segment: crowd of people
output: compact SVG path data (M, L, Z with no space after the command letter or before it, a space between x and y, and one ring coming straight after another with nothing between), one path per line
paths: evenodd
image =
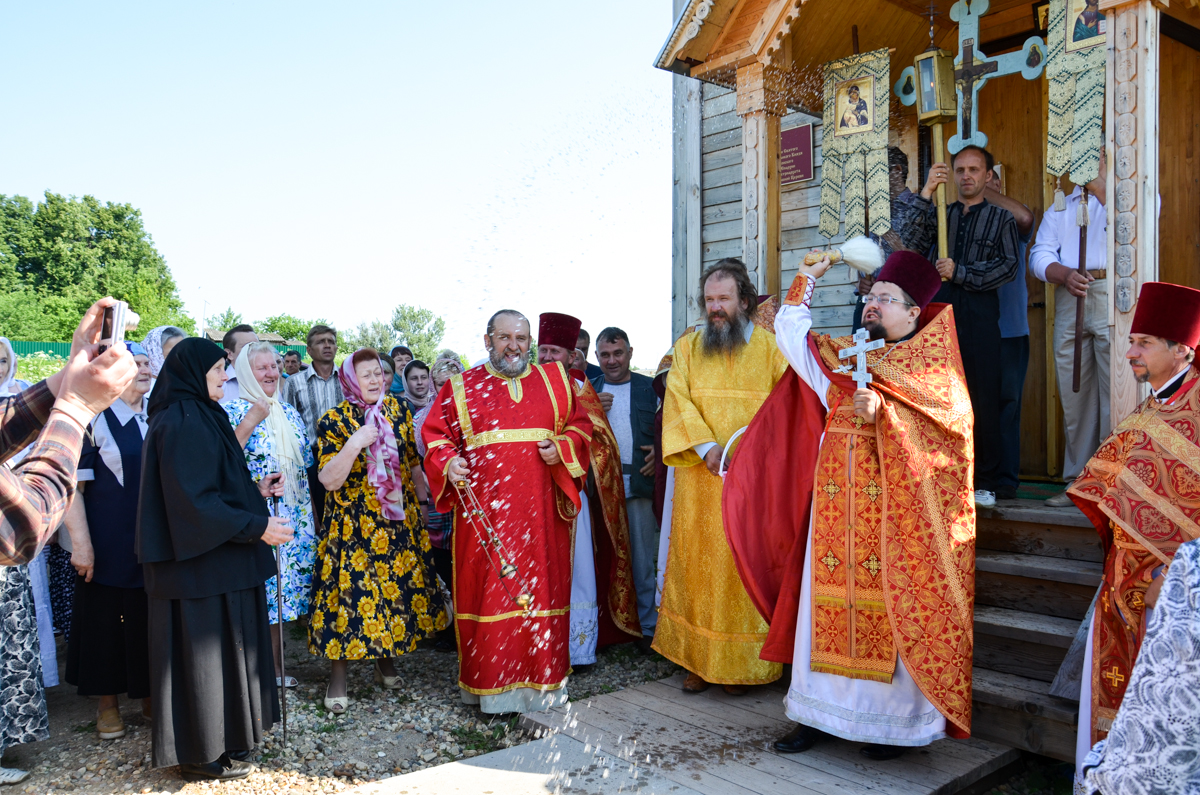
M357 350L337 363L337 330L321 323L308 330L305 353L280 353L245 324L227 331L220 345L167 326L104 353L96 346L105 298L84 316L65 370L35 386L19 381L12 346L0 350L3 455L13 464L0 482L0 575L4 576L0 652L0 746L43 739L48 727L43 691L58 663L47 657L43 613L68 634L66 681L98 700L97 731L102 740L124 735L119 696L137 700L153 724L153 761L191 780L244 777L251 752L278 718L280 692L298 684L280 666L281 624L303 622L310 654L330 660L325 709L348 712L347 671L351 661L369 661L378 687L401 688L394 660L424 645L458 655L461 699L489 715L544 709L566 702L571 671L596 663L598 649L621 642L656 651L686 669L685 694L719 686L734 697L791 672L782 712L799 726L774 744L780 753L801 753L830 736L861 742L863 755L879 762L942 738L971 735L975 509L1016 493L1021 394L1028 354L1024 269L1060 286L1063 318L1054 335L1060 373L1071 368L1076 296L1089 312L1102 313L1103 235L1087 238L1094 274L1071 267L1072 209L1047 211L1028 256L1034 214L1004 194L991 153L966 146L950 164L934 164L919 195L906 191L907 160L892 151L893 231L879 240L887 261L859 284L858 338L816 333L810 306L830 257L805 262L784 298L761 296L742 262L721 259L700 276L704 321L677 338L652 377L632 371L632 340L615 326L591 336L568 314L544 313L537 324L511 308L492 314L481 338L487 356L468 369L453 350L421 362L408 347ZM1106 677L1086 675L1080 723L1080 784L1119 792L1148 742L1169 754L1192 723L1165 726L1149 740L1132 715L1167 703L1180 689L1162 676L1196 676L1192 537L1200 478L1192 463L1200 385L1192 360L1200 339L1200 291L1152 282L1141 293L1127 357L1135 377L1154 388L1150 401L1108 434L1106 325L1085 320L1085 390L1066 401L1068 499L1092 519L1105 542L1107 597L1098 605L1086 662ZM950 256L926 258L937 231L931 194L953 177L960 199L948 208ZM37 606L65 564L70 620ZM1187 761L1173 756L1153 775L1187 777ZM1094 229L1103 225L1103 207L1089 206Z

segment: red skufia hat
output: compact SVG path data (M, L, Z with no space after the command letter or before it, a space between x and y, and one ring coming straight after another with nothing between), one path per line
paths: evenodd
M911 251L899 250L890 255L876 277L876 281L890 282L897 285L908 294L923 311L940 290L942 283L941 277L934 265L922 255Z
M537 342L540 345L552 345L570 350L574 350L577 346L582 321L569 315L557 313L541 313L539 320L539 330Z
M1163 282L1147 282L1141 287L1130 332L1155 336L1184 344L1194 349L1200 347L1200 290L1176 284Z

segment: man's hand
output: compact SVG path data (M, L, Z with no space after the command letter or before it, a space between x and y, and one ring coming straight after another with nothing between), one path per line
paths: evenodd
M953 278L956 266L952 258L939 258L935 264L936 268L943 280L949 280Z
M247 412L246 417L256 426L268 417L270 412L270 401L266 397L252 404L251 408Z
M648 477L653 477L656 469L656 455L653 445L644 445L639 448L647 453L644 458L644 464L639 470L642 475Z
M598 395L601 405L606 413L610 412L613 404L613 394L606 392L599 392Z
M272 473L267 475L261 480L257 484L260 495L269 500L273 497L282 497L284 493L284 475L281 473Z
M74 540L74 547L71 556L70 563L76 570L79 575L84 577L86 582L91 582L94 572L94 550L90 543L81 543L77 540Z
M1072 296L1085 298L1088 286L1094 279L1090 273L1080 273L1076 268L1069 268L1059 263L1051 263L1046 270L1046 281L1063 285Z
M855 414L871 424L875 423L878 409L881 403L880 395L873 390L864 387L856 390L853 394L853 403Z
M137 375L137 364L125 346L115 346L97 356L98 345L89 345L74 353L63 370L56 394L56 407L68 414L85 426L95 416L110 406Z
M811 265L806 265L802 259L798 271L814 279L818 279L826 273L832 264L828 256L825 256L815 264ZM810 253L820 252L820 249L813 249Z
M455 457L450 463L447 472L448 476L452 483L466 482L470 475L470 470L467 460L461 457Z
M930 169L928 178L925 186L922 190L920 195L927 200L931 199L937 187L940 185L948 183L950 174L950 170L948 165L944 163L935 163Z
M373 425L364 425L357 430L349 439L348 444L358 448L360 451L367 448L371 445L378 439L379 433L378 429Z
M553 441L547 439L537 443L542 460L550 467L563 462L557 448Z
M290 525L290 520L285 518L271 516L269 518L267 527L260 540L272 546L277 546L292 540L294 536L294 532Z
M704 458L704 462L709 472L715 476L720 476L721 457L724 449L719 444L710 449ZM731 455L726 458L726 463L731 462L732 457Z

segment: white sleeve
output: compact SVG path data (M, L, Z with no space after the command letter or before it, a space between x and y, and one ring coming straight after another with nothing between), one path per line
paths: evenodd
M1060 262L1060 252L1059 229L1061 215L1068 211L1059 211L1047 210L1043 215L1042 223L1039 225L1034 244L1030 251L1028 269L1035 277L1044 282L1046 281L1046 271L1049 265Z
M703 460L710 450L717 446L715 442L706 442L694 446L693 449L702 460Z
M812 324L812 314L809 306L815 282L807 276L799 275L788 298L803 291L800 303L784 304L777 313L775 321L775 332L777 344L784 357L804 382L816 392L823 406L828 409L826 398L830 382L808 346L808 337Z

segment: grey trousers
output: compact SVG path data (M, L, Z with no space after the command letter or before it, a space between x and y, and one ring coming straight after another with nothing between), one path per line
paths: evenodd
M653 636L657 622L656 593L658 551L660 530L654 516L652 499L648 498L628 498L626 502L629 527L632 571L637 597L639 620L644 636Z
M1077 299L1061 285L1055 286L1055 321L1053 339L1059 393L1063 408L1066 445L1063 467L1064 479L1074 479L1111 431L1110 404L1110 334L1107 322L1108 284L1107 279L1098 279L1089 286L1085 303L1080 388L1078 394L1072 391Z

